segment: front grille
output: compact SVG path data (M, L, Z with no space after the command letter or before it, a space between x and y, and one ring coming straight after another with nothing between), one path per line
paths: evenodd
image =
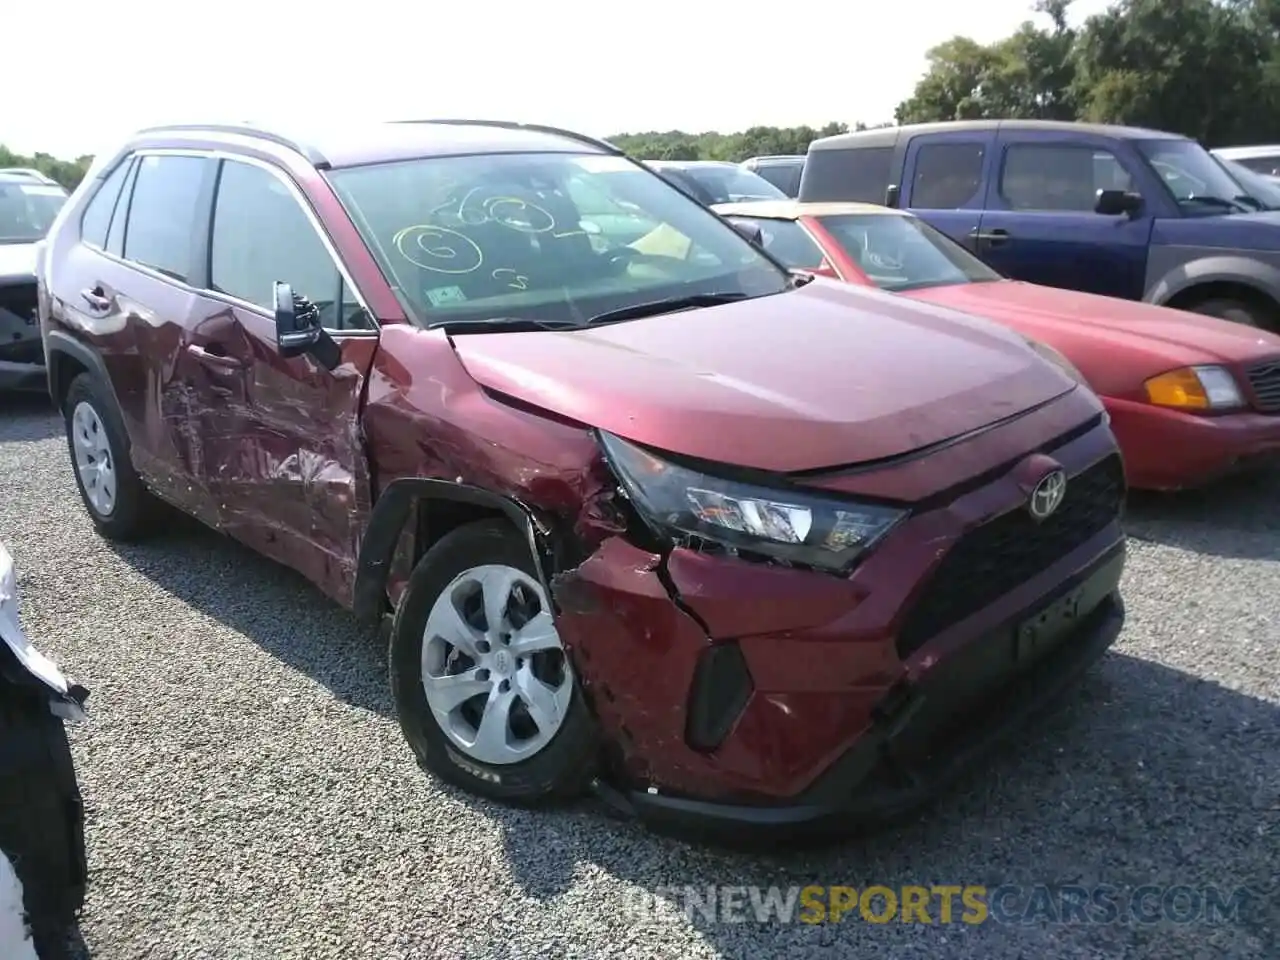
M1260 411L1266 413L1280 412L1280 357L1251 366L1246 372L1255 397L1255 407Z
M1125 491L1122 461L1114 454L1068 480L1065 499L1056 512L1042 522L1035 521L1026 509L1016 508L964 534L938 564L909 611L897 637L898 655L905 659L942 630L974 614L1043 571L1116 519L1121 512Z

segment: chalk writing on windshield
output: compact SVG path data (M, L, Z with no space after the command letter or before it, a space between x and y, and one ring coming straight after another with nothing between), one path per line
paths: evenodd
M430 222L404 227L393 236L393 246L406 260L424 270L451 275L471 275L486 266L485 250L464 230L494 224L528 235L549 235L554 239L590 235L579 224L570 229L560 229L554 216L543 207L522 198L506 195L483 196L479 186L433 209L429 214ZM506 279L508 287L515 290L528 290L529 277L509 267L491 268L490 277L500 282Z

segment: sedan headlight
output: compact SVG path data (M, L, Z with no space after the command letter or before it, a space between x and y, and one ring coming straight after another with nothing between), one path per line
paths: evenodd
M1086 383L1085 379L1078 369L1061 353L1048 345L1034 339L1026 338L1028 345L1043 358L1057 366L1072 379L1080 383Z
M832 499L797 490L784 490L727 480L672 463L615 436L601 432L601 442L609 462L642 519L667 539L698 538L717 543L733 551L741 550L831 571L847 570L907 515L905 511L880 505Z
M1148 401L1153 404L1177 409L1202 411L1235 409L1244 406L1243 397L1233 375L1224 367L1213 365L1199 365L1172 370L1147 380L1144 385Z

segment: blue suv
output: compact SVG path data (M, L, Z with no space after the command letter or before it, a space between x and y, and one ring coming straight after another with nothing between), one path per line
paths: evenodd
M1280 214L1252 195L1198 142L1178 135L1125 127L1042 121L990 120L924 124L855 132L817 140L809 148L799 191L800 201L862 201L904 207L934 225L1008 277L1040 284L1165 305L1280 331Z

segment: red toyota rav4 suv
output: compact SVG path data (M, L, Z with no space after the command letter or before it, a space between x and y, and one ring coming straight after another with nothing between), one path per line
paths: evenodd
M142 535L164 501L296 569L369 624L390 621L390 677L404 732L422 763L443 778L494 798L525 802L569 796L588 787L652 821L801 826L891 814L921 800L1106 650L1121 629L1123 467L1100 403L1043 349L1015 333L945 309L790 273L725 222L607 144L555 129L493 122L427 121L340 128L308 144L252 127L188 126L146 130L98 163L55 223L39 265L40 313L52 395L65 414L70 455L89 516L108 538ZM687 240L677 257L643 252L630 242L657 229Z

